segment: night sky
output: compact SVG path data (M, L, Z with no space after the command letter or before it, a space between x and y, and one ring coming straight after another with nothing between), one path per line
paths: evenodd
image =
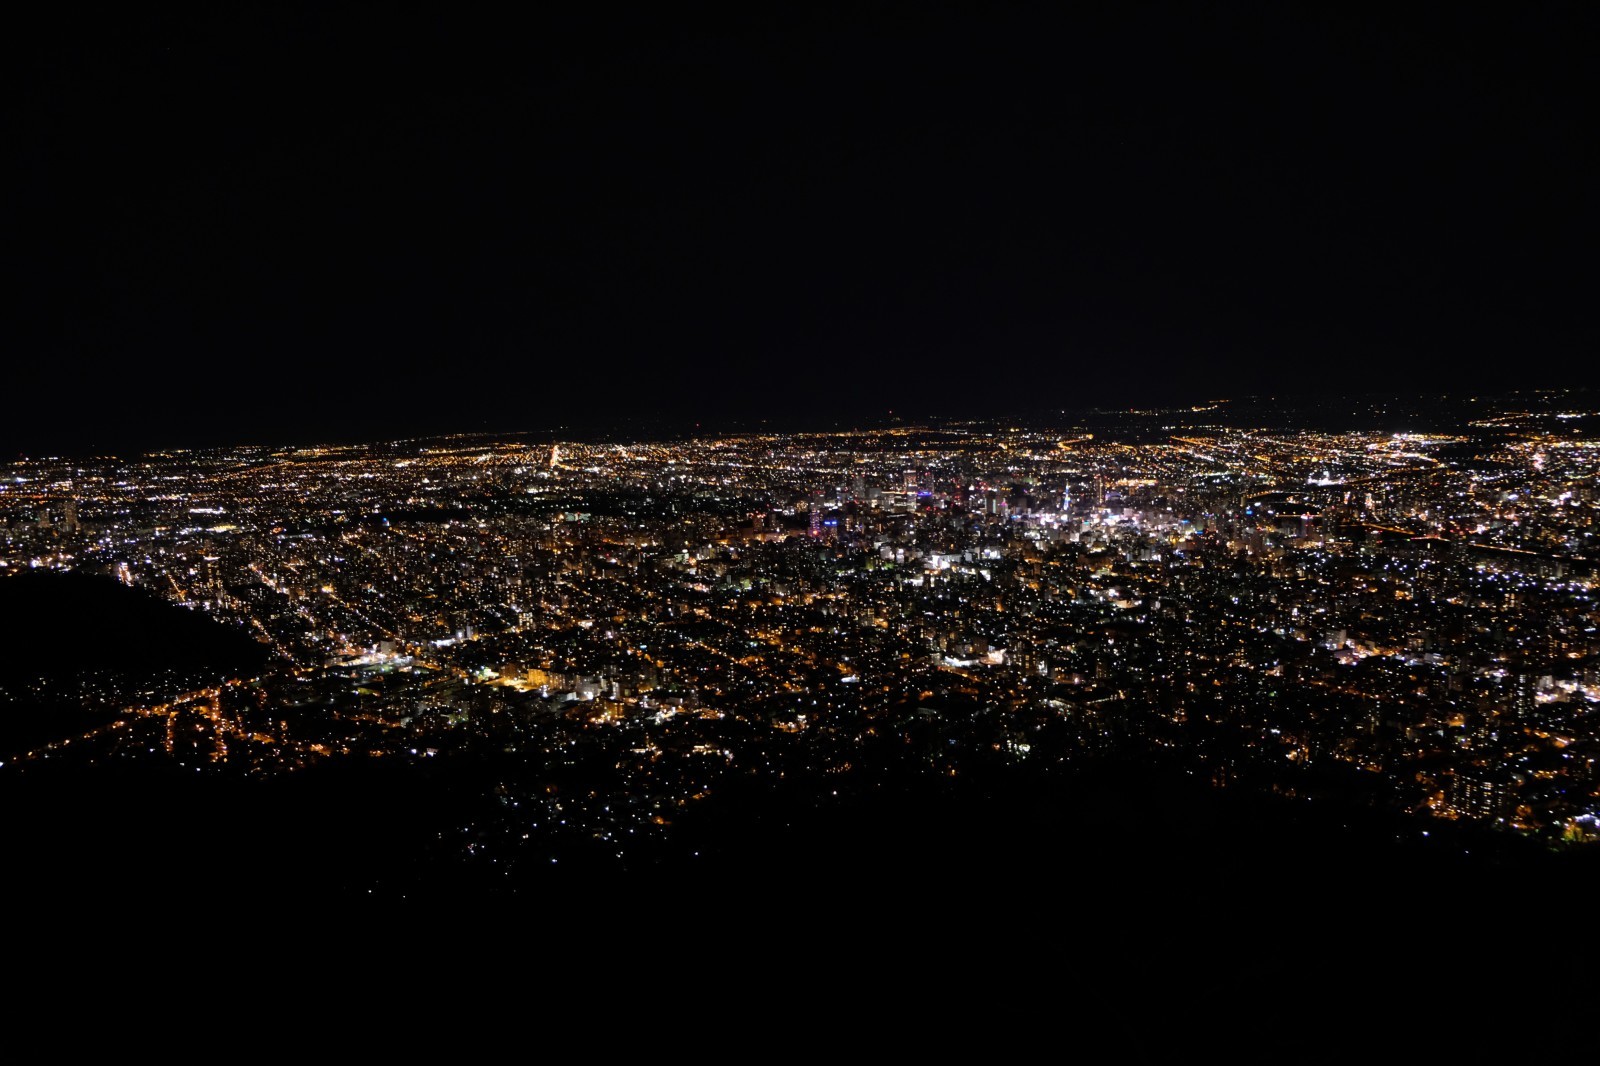
M1597 384L1594 50L1599 38L1595 5L1264 5L1114 6L1077 16L1003 5L850 5L819 13L656 5L645 15L600 5L542 18L245 9L190 16L82 9L13 28L5 246L15 276L6 350L3 454L407 436L436 432L596 426L615 420L873 419L886 414L980 415L1043 407L1133 406L1222 395Z

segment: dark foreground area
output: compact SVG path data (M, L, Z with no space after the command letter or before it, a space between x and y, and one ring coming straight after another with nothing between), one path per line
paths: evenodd
M1496 883L1582 886L1600 875L1593 849L1553 852L1510 834L1210 789L1166 769L1106 764L1046 775L1016 774L1008 781L901 783L821 809L751 785L749 792L684 818L668 843L620 862L575 848L535 859L501 855L479 860L455 844L450 830L480 802L471 781L378 766L333 767L265 781L229 780L148 768L53 774L45 767L0 779L7 896L49 905L103 900L297 907L365 902L576 902L597 893L715 895L739 906L780 909L809 900L861 897L936 909L982 898L1047 909L1087 895L1114 911L1267 895L1296 898L1344 886L1348 904L1388 897L1407 884L1430 885L1444 893L1435 904Z

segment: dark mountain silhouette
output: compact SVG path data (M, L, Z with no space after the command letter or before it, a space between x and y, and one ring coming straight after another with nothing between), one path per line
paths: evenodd
M201 612L185 609L101 575L73 572L29 571L0 581L0 751L9 751L69 733L145 691L173 691L258 671L265 660L265 650L242 629L218 623Z

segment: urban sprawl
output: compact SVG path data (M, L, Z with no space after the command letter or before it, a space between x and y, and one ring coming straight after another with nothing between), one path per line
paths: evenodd
M1122 753L1165 759L1212 785L1295 799L1328 795L1410 816L1421 829L1452 819L1577 848L1600 837L1600 615L1594 559L1600 554L1600 420L1559 393L1507 401L1464 401L1458 423L1405 431L1240 423L1229 403L1024 423L944 422L809 434L755 432L664 441L466 436L347 446L220 448L120 458L28 458L0 466L0 579L38 569L97 572L249 633L266 653L256 676L83 684L80 701L103 715L84 730L1 757L0 775L60 764L176 763L200 773L271 777L344 760L481 765L482 805L439 844L464 862L515 867L580 853L625 864L668 847L684 813L765 780L826 800L869 791L886 771L948 777L999 765L1067 764Z

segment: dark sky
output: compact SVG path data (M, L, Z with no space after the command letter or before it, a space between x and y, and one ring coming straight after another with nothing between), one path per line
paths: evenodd
M190 17L120 9L15 27L6 157L21 183L7 204L4 242L15 272L0 446L8 452L385 436L597 422L624 416L702 419L1007 411L1032 406L1130 405L1223 394L1596 384L1595 5L1469 5L1105 5L1104 13L1041 15L1057 5L972 4L959 16L920 5L853 5L789 15L659 4L648 16L599 5L545 18L234 9Z

